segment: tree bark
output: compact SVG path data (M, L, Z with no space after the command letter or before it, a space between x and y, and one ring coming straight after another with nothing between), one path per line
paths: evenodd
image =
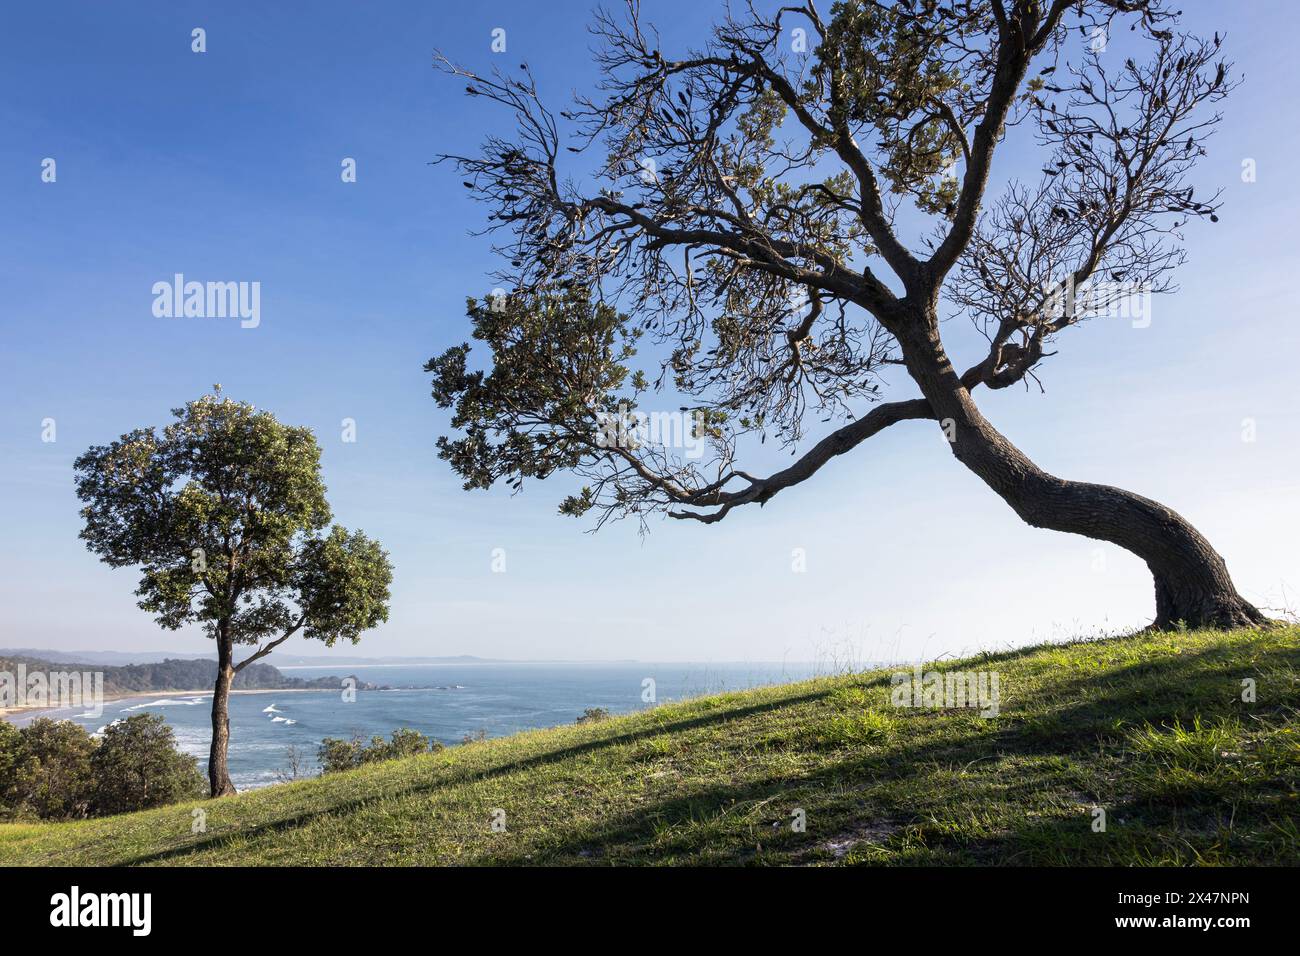
M221 627L218 636L218 671L215 685L212 712L212 736L208 771L211 797L216 797L236 794L236 790L230 779L228 771L228 746L230 734L228 708L230 690L234 675L232 642Z
M942 348L934 315L919 315L900 336L905 363L949 438L954 456L988 485L1029 525L1108 541L1143 558L1154 577L1156 612L1152 628L1165 630L1184 625L1191 628L1223 628L1267 626L1272 622L1237 592L1222 558L1190 523L1165 505L1115 487L1060 479L1040 469L982 416Z

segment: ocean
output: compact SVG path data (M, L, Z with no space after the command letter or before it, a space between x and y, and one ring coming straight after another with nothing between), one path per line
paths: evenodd
M307 678L353 673L361 681L394 689L356 691L356 701L345 702L341 690L234 693L230 704L231 740L229 757L232 782L242 791L281 782L291 776L291 750L298 751L298 776L318 773L317 749L324 737L389 735L393 730L407 726L448 745L459 744L466 735L502 736L525 730L572 723L586 708L602 707L614 714L628 713L680 698L799 680L829 671L825 665L762 663L479 663L396 666L303 666L279 668L288 676ZM174 730L179 748L195 756L205 771L210 743L210 695L162 696L157 694L105 702L103 714L95 718L75 709L26 712L9 718L21 725L41 716L72 720L97 733L114 720L145 712L162 715ZM642 699L653 688L654 702Z

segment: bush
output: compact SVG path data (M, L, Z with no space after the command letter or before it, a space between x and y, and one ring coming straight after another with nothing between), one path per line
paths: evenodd
M7 757L2 761L9 766L8 779L0 781L0 791L7 793L7 805L10 815L31 815L46 819L73 819L89 815L92 803L92 783L90 760L96 744L85 729L73 723L41 717L17 732L17 741L6 745ZM12 741L12 735L6 734L5 739Z
M598 707L586 708L581 716L576 719L576 724L583 724L603 721L609 719L611 715L607 709Z
M391 742L385 743L379 736L373 737L371 747L365 751L364 762L394 759L418 755L427 752L435 752L444 748L439 741L429 739L411 728L402 728L393 732Z
M372 737L369 745L363 744L363 739L358 735L349 740L324 738L318 753L323 773L341 772L374 762L397 759L443 750L443 744L409 728L402 728L393 732L389 741L378 735Z
M362 738L358 735L349 740L334 738L324 738L318 752L318 757L323 773L331 773L345 771L361 765L361 753L364 749Z
M194 758L175 751L173 733L160 716L137 715L109 726L99 743L81 725L42 717L20 730L0 721L0 816L8 818L31 817L50 820L63 820L134 811L200 796L206 791Z
M150 714L141 714L110 724L90 759L90 767L94 782L92 811L99 815L129 812L202 797L206 791L204 778L199 771L195 758L176 750L173 732L162 717Z
M24 752L21 733L17 728L6 722L0 720L0 819L8 818L17 814L21 802L20 789L20 780L25 779L29 771L29 759Z

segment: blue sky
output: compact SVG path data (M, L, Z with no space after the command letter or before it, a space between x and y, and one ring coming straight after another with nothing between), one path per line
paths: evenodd
M554 104L592 81L586 3L333 3L315 5L46 3L8 9L0 36L0 342L0 528L0 646L207 650L202 635L162 633L133 603L134 573L103 566L82 547L70 463L86 447L168 418L168 410L222 382L227 393L317 430L336 520L379 538L397 567L390 623L366 636L360 652L521 657L728 660L917 657L1143 624L1152 614L1151 580L1138 560L1090 540L1031 529L951 457L933 424L902 423L761 509L740 509L718 525L655 521L644 539L630 522L602 529L554 514L568 481L529 485L522 494L465 492L433 449L446 419L429 397L423 361L468 336L463 299L490 288L488 241L467 235L483 221L453 170L427 165L438 152L471 151L484 132L506 126L430 66L435 48L472 67L494 66L490 31L505 28L509 66L526 59ZM1296 357L1294 224L1300 215L1292 44L1297 16L1290 4L1257 2L1212 16L1216 3L1186 2L1188 27L1221 32L1245 82L1225 105L1226 118L1197 182L1226 189L1221 223L1192 225L1178 294L1155 300L1150 328L1101 321L1068 332L1044 370L1046 395L1014 389L978 396L987 416L1046 469L1071 478L1117 484L1175 506L1216 544L1248 598L1276 607L1300 590ZM236 320L155 318L150 287L180 271L191 278L261 282L261 325L242 330ZM671 50L703 42L713 3L645 3ZM976 355L969 330L955 319L944 335L962 359ZM999 162L1003 171L1034 161L1015 146ZM340 182L342 158L357 159L358 182ZM192 28L207 29L207 53L190 51ZM57 183L41 182L43 158L57 160ZM807 572L791 572L791 549L805 549ZM492 573L492 549L505 548L507 573ZM342 419L357 421L357 442L341 441ZM1256 160L1257 182L1240 181L1244 158ZM41 441L43 419L56 420L57 441ZM1254 420L1256 441L1242 441L1243 420Z

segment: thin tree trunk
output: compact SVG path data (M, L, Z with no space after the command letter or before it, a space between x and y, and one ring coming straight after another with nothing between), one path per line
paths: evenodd
M230 690L234 675L232 643L224 633L218 633L218 671L215 685L212 712L212 737L208 771L211 796L216 797L235 794L236 790L229 777L228 768L229 721L228 708Z
M936 321L902 341L907 366L949 437L955 457L979 477L1031 526L1078 534L1109 542L1142 557L1154 577L1156 614L1152 627L1165 630L1177 626L1221 628L1269 625L1269 620L1237 592L1222 558L1191 524L1171 509L1152 500L1115 487L1060 479L1040 469L982 416L942 349Z

